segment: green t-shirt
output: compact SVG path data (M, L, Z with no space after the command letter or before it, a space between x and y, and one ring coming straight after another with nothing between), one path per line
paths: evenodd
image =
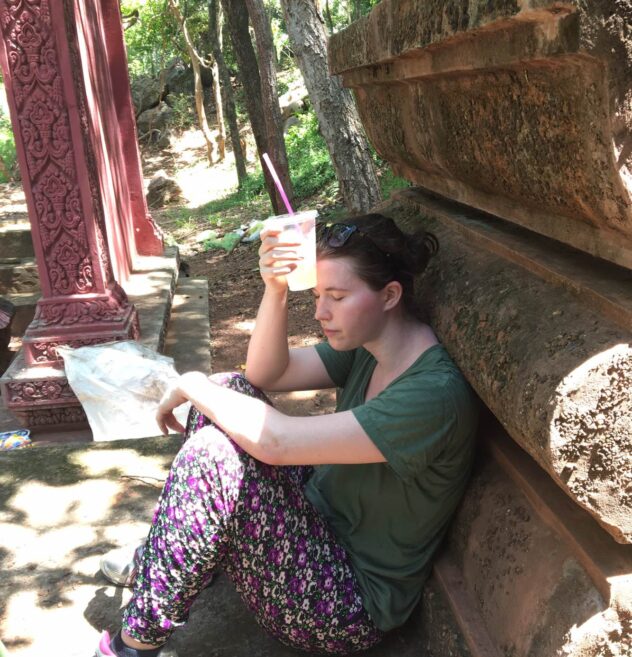
M376 364L372 355L363 348L345 352L336 351L325 342L316 348L331 378L339 388L337 411L353 410L355 417L386 458L387 463L317 466L305 489L307 497L324 516L349 554L362 591L364 605L379 628L386 631L404 623L420 598L423 583L429 574L432 556L438 546L467 483L471 465L478 411L476 398L459 370L441 345L432 346L417 359L414 364L374 398L365 403L365 392Z

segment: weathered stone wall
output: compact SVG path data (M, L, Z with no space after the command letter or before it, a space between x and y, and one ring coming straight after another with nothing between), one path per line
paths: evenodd
M537 273L502 257L459 227L459 213L437 209L422 194L407 193L384 209L408 233L423 227L437 235L441 248L422 280L417 294L427 308L433 327L479 395L517 443L530 453L566 492L597 519L618 542L632 543L632 395L632 333L632 304L621 306L621 316L607 309L616 320L605 316L603 309L586 299L592 288L599 289L599 283L580 285L569 269L569 289L552 284ZM546 262L546 249L534 254L535 265ZM606 286L626 288L625 278L617 283L606 278ZM525 242L524 249L535 248ZM476 221L476 212L469 215Z
M417 297L427 307L430 323L481 398L506 431L481 427L481 458L424 596L419 619L428 626L424 648L437 657L480 655L487 657L620 656L632 654L632 143L632 0L382 0L369 15L330 39L330 66L354 92L365 128L377 151L399 173L418 185L378 208L409 232L423 228L438 236L440 250L419 282ZM450 622L433 624L436 603L446 619L454 619L462 634Z
M495 214L593 254L632 267L632 91L632 0L558 2L501 0L492 3L481 0L383 0L369 15L330 39L330 65L333 73L342 74L344 84L353 88L366 132L381 156L393 164L395 171L416 183L448 197Z
M500 656L552 657L556 654L580 657L624 656L630 648L629 635L632 620L627 593L632 580L630 574L620 582L621 586L600 587L572 548L552 526L547 525L521 490L498 463L488 460L480 465L473 478L470 489L453 524L444 561L452 561L459 574L461 586L473 600ZM632 567L632 561L628 556L627 567Z

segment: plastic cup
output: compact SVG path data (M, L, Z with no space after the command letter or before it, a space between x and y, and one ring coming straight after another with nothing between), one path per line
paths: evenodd
M278 241L288 243L297 244L296 250L300 260L296 261L296 268L286 276L289 289L295 291L310 289L316 286L317 281L316 274L316 236L315 221L317 214L317 210L308 210L289 215L280 215L268 218L265 222L265 227L274 230L280 230Z

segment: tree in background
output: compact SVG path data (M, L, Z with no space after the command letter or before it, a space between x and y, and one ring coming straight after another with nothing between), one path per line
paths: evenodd
M343 87L338 77L329 77L327 58L327 37L322 16L314 0L281 0L288 33L324 138L331 156L345 204L351 212L364 212L380 201L380 189L370 150L351 92Z
M261 82L258 64L250 36L248 10L244 0L221 0L231 38L232 47L238 66L238 73L244 89L244 99L260 159L265 185L275 213L279 214L285 211L282 200L276 191L274 182L261 159L262 154L268 150L266 129L261 110L263 104Z
M290 177L277 89L276 55L269 18L266 12L263 0L245 0L250 20L255 33L258 56L258 63L261 86L262 109L266 134L266 149L275 167L290 203L293 201L293 191ZM285 212L284 206L275 188L275 195L277 199L277 206L274 211L279 213L279 207Z
M326 63L325 30L316 2L325 12L331 32L341 29L360 13L366 13L378 0L313 0L314 12L302 21L300 14L302 3L276 0L124 0L122 10L136 23L125 33L131 76L148 75L155 77L166 70L166 63L183 54L186 61L190 58L181 24L185 27L200 67L212 60L216 68L213 82L220 81L221 100L216 93L215 104L218 111L218 128L221 133L222 113L225 117L231 138L240 187L254 194L261 182L258 172L247 186L246 164L241 147L235 102L232 96L231 75L239 78L241 110L246 109L259 154L270 153L288 192L292 193L284 152L289 148L295 186L303 197L315 193L322 185L336 177L345 203L350 209L361 210L377 201L377 181L350 92L341 88L338 82L329 80ZM289 130L287 141L283 138L276 88L277 68L291 76L297 59L311 99L311 107L298 125ZM262 163L263 182L277 214L286 210L266 168ZM174 118L184 124L192 106L186 96L176 98ZM182 22L178 23L168 8L171 3L179 7ZM214 153L223 138L208 140L208 133L206 142ZM222 42L221 9L223 5L227 38ZM292 28L293 11L298 17ZM331 99L336 99L329 113Z
M242 149L237 120L237 115L229 70L226 64L223 52L222 27L222 11L220 0L208 0L209 28L212 52L216 63L223 94L224 109L229 130L238 179L239 189L244 185L247 176L245 157Z
M176 21L183 35L188 55L193 69L194 79L194 87L196 111L198 118L199 126L203 134L206 145L209 164L213 165L215 154L215 148L211 131L209 127L204 106L204 96L201 73L201 67L206 65L204 61L197 52L189 33L186 21L180 9L179 0L168 0L169 8ZM216 86L220 83L216 78L212 83Z

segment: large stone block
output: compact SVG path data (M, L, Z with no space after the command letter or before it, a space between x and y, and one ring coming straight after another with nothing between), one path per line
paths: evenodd
M502 467L492 459L482 458L447 539L446 553L437 561L436 570L440 571L450 565L459 575L459 587L473 600L475 609L493 644L493 655L519 657L550 657L554 655L573 655L585 657L620 656L629 654L632 611L629 586L632 580L632 555L629 546L616 546L607 535L601 536L606 572L594 573L598 568L583 551L595 538L582 533L582 528L571 528L571 536L564 536L558 531L563 521L554 515L545 522L538 509ZM546 503L554 502L546 491L542 491ZM601 530L595 526L591 530L599 534Z
M512 437L540 463L575 501L590 512L619 542L632 542L632 373L632 303L629 272L614 267L610 278L603 272L604 266L585 256L576 265L570 248L566 257L549 241L536 236L516 242L516 252L502 251L501 232L490 233L483 215L435 202L420 194L406 193L383 209L408 232L423 227L435 233L441 246L418 291L419 299L427 306L433 327L489 409L499 419Z
M522 3L510 0L491 3L480 0L383 0L368 16L330 38L330 67L355 93L363 124L378 153L401 175L430 190L494 214L608 260L632 267L632 40L626 27L632 18L632 0Z

